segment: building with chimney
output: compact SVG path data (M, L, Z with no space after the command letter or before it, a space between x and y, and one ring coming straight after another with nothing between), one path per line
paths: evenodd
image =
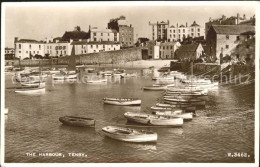
M148 43L148 57L154 59L174 59L175 53L175 51L182 45L178 42L165 42L163 43L161 42L152 41Z
M166 41L167 39L167 28L168 28L170 23L168 19L167 22L162 21L160 22L156 21L158 22L154 23L149 22L149 26L151 26L151 40L162 41Z
M108 24L108 29L114 30L118 32L119 34L119 41L121 46L124 47L132 47L134 44L134 28L130 23L129 25L128 21L127 21L125 16L120 16L119 18L111 19L110 20Z
M237 15L238 16L232 16L228 18L224 15L223 14L221 18L214 19L210 18L209 17L209 21L205 23L205 35L207 38L207 34L212 24L213 25L238 25L242 23L242 22L246 22L250 20L252 21L254 18L254 16L249 19L249 20L247 19L245 13L242 18L238 12ZM251 25L253 25L252 23Z
M45 46L45 42L41 41L39 41L31 39L18 39L18 37L15 37L14 41L15 57L22 59L29 58L31 59L36 55L44 56L45 52L44 54Z
M223 58L231 55L234 51L237 46L243 41L247 40L253 37L255 32L255 26L247 25L212 25L209 30L207 34L206 44L208 49L208 57L209 55L213 62L218 62L216 63L221 64L223 62Z
M176 27L173 25L168 28L167 29L167 40L168 42L177 41L184 41L182 40L188 37L194 38L204 36L204 28L197 24L195 20L189 27L187 22L185 26L183 24L179 26L177 23Z
M194 61L198 59L202 56L204 51L202 45L197 43L191 43L193 44L181 45L176 51L176 59L183 61L188 61L186 62Z
M111 29L102 29L95 27L90 27L89 30L90 37L89 40L95 42L100 42L105 41L112 42L110 41L115 42L119 42L119 35L118 31Z
M66 31L63 35L60 40L62 41L66 41L70 42L70 40L76 41L81 40L85 40L90 38L90 36L89 32L82 31L80 27L78 26L76 26L73 31Z
M71 54L71 49L72 49L71 45L70 45L73 40L71 38L70 41L65 40L65 41L61 40L63 39L59 37L56 38L55 38L51 40L46 40L45 47L45 55L49 57L56 57L67 56ZM81 40L80 38L79 40Z
M75 54L78 55L92 53L102 52L109 51L120 50L120 44L119 42L109 41L93 41L85 40L81 41L75 41L70 44L75 46Z

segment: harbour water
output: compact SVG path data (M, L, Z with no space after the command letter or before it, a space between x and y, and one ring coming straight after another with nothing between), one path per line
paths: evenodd
M52 83L51 77L48 77L46 84L46 93L39 96L32 96L16 94L13 89L7 89L14 86L11 81L11 75L6 77L5 105L9 108L9 112L5 119L5 163L23 163L32 162L53 163L55 162L70 163L106 162L110 163L117 162L237 162L254 162L254 84L242 86L223 86L216 90L209 92L209 99L205 108L197 111L197 116L192 121L186 122L182 128L143 127L131 124L129 125L123 115L126 111L141 112L150 112L147 110L158 101L162 95L162 91L142 91L142 87L154 83L150 77L136 77L118 80L104 84L66 83ZM108 125L127 125L133 128L140 128L153 131L158 133L158 140L156 144L137 144L122 142L104 137L101 132L101 128ZM82 128L70 127L63 125L59 122L59 117L66 115L80 116L93 118L97 120L95 128ZM104 105L102 101L103 97L136 97L141 98L143 104L139 107L125 107L108 105ZM27 156L26 153L61 153L65 156L58 157L38 156ZM228 157L228 153L246 153L248 157ZM69 156L69 153L85 153L85 157L75 157ZM136 72L141 73L141 70L133 70Z

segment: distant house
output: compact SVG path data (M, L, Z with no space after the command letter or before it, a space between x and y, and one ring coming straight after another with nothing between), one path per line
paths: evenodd
M192 43L194 44L181 45L176 51L176 59L178 59L182 61L194 61L198 59L202 56L204 51L202 45L200 44Z
M15 58L14 57L14 52L15 54L14 48L10 48L6 47L5 50L5 59L8 60Z
M69 42L72 38L72 40L77 41L81 39L82 40L88 39L90 38L90 34L87 32L81 30L79 26L75 27L74 31L66 31L62 37L61 40L63 41L67 41Z
M108 41L104 41L100 42L96 41L82 40L84 41L74 41L70 44L75 46L75 54L78 55L92 53L102 52L107 51L120 50L120 43L118 42Z
M208 32L206 40L206 44L209 50L209 55L213 60L219 64L223 62L223 58L231 55L232 51L236 48L238 44L240 44L243 40L252 38L252 37L254 33L245 33L248 32L255 32L255 27L250 25L212 25Z
M157 59L174 59L175 51L182 45L178 42L167 42L163 43L157 42L150 42L148 45L148 55L150 58Z

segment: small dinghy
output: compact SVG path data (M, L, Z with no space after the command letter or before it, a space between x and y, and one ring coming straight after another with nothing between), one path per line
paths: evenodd
M23 87L19 88L16 88L15 92L21 94L28 94L26 95L35 94L40 94L45 93L45 87Z
M185 107L181 108L171 107L165 107L153 106L152 105L151 110L158 111L168 111L183 112L195 112L195 107Z
M183 118L185 120L192 120L193 116L193 114L191 113L182 113L181 111L181 113L177 111L154 111L153 114L163 116L167 116L175 118Z
M126 120L133 122L147 125L164 126L176 126L176 127L184 125L183 124L183 118L173 118L165 116L151 115L152 114L139 113L127 112L123 115L128 119Z
M105 105L106 104L117 105L124 106L141 105L141 99L133 98L104 98L103 100Z
M27 82L22 82L20 83L22 87L23 86L38 86L42 87L45 86L45 82L38 81L34 82L29 82L31 81Z
M122 141L129 142L138 142L136 143L145 142L156 142L157 140L157 133L149 131L132 129L128 128L119 127L113 126L107 126L103 128L102 129L103 134L110 138Z
M183 93L181 94L169 95L165 95L164 98L179 98L187 100L192 99L197 99L201 100L208 101L208 96L206 95L196 94L190 93L192 94L187 93Z
M204 105L205 107L205 101L197 99L186 99L188 100L184 99L172 98L164 98L164 100L172 102L177 104L182 103L180 104L185 104L200 105Z
M175 105L171 104L160 103L156 103L156 107L167 108L179 108ZM187 106L183 107L178 107L187 111L190 111L195 112L196 108L195 106ZM163 110L162 108L161 110Z
M91 127L95 126L95 120L91 118L78 117L72 116L63 116L65 117L61 117L60 116L59 121L66 125L72 126L83 127Z

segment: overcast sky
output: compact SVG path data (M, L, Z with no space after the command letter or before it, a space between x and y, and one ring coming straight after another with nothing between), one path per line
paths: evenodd
M124 15L130 24L134 25L134 31L135 35L138 34L138 37L149 37L149 30L152 28L148 26L149 21L153 22L170 20L170 25L183 24L188 23L189 26L194 20L200 25L205 26L205 22L209 21L209 17L215 19L221 17L224 13L227 17L234 16L239 12L241 17L246 13L247 18L252 17L255 13L254 6L208 6L174 6L89 6L69 6L64 7L58 6L36 6L32 7L24 6L6 6L5 11L5 41L7 47L13 47L14 37L29 39L43 40L47 37L61 37L65 31L72 31L76 25L80 26L83 31L88 31L89 25L102 28L106 28L108 22L111 18L115 18Z

